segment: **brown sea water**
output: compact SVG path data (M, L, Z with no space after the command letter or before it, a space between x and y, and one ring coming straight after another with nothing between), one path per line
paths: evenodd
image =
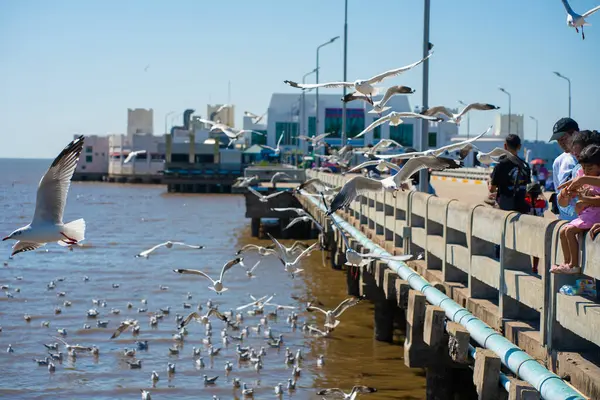
M296 391L282 394L282 398L312 399L319 388L338 387L349 391L353 385L360 384L376 387L378 392L364 397L374 399L424 399L424 379L421 371L406 368L402 361L402 346L376 342L373 338L373 315L371 303L363 302L342 315L341 323L330 339L316 338L300 330L303 321L321 324L324 316L304 311L305 302L315 297L330 309L347 297L343 273L323 266L318 251L302 263L305 272L292 280L274 257L265 257L255 271L256 278L250 280L239 266L227 272L224 281L229 290L219 297L209 290L207 281L199 277L175 274L173 268L197 268L216 276L225 262L234 257L235 251L247 243L269 244L251 237L243 195L190 195L168 194L163 186L123 185L96 183L72 183L64 221L85 218L87 225L85 246L71 252L53 243L37 251L19 254L9 261L11 241L2 242L0 272L0 285L7 285L12 298L0 291L0 398L15 399L57 398L64 399L140 399L140 389L151 389L153 399L211 399L214 394L222 399L241 398L241 389L232 389L231 380L237 377L255 390L254 398L277 398L273 387L280 382L285 385L293 369L284 363L285 346L293 352L301 348L304 355ZM175 314L186 315L200 304L206 309L206 301L211 298L224 312L250 302L250 294L259 297L276 293L274 303L298 307L298 329L292 329L286 320L289 311L280 311L278 319L268 321L274 335L283 334L284 344L280 350L267 348L263 369L258 374L250 365L237 363L234 341L226 347L220 341L221 322L213 319L213 342L222 352L211 359L201 341L205 336L205 328L192 322L179 356L168 355L176 330ZM50 160L0 160L0 236L28 223L33 214L37 185ZM33 358L44 358L47 353L43 344L57 342L52 337L60 327L67 330L66 342L73 344L96 345L101 349L98 358L82 353L74 361L66 357L62 363L55 361L56 371L52 373L33 362ZM203 250L176 248L159 250L146 259L135 259L135 254L168 239L206 246ZM125 347L134 348L136 340L148 340L150 349L138 352L136 358L144 361L141 369L130 369L122 352ZM135 338L129 330L115 340L109 339L119 322L128 318L138 319L141 333ZM155 327L150 327L148 314L169 306L172 311ZM267 347L263 334L252 333L242 346ZM86 311L95 307L100 313L99 320L109 320L108 328L96 328L96 320L87 318ZM202 348L205 370L196 369L192 352L192 346ZM204 386L202 374L219 377L215 386ZM245 325L252 327L259 323L259 316L245 316ZM245 263L251 267L258 258L256 254L246 254ZM168 377L167 362L176 363L176 374ZM226 360L233 362L233 370L227 377L224 368ZM160 379L152 389L151 371L157 371ZM106 307L94 306L91 299L105 300ZM326 361L321 368L315 362L321 353ZM111 307L121 310L120 315L110 314ZM193 304L192 310L183 308L184 301ZM148 312L138 314L137 307L147 307ZM56 281L56 288L48 290L47 283ZM23 320L24 313L32 316L30 323ZM50 328L40 326L42 321L50 321ZM62 311L58 316L53 311L58 305ZM14 353L5 352L10 343ZM73 302L70 307L63 306L64 301ZM133 309L127 309L127 302L133 303ZM159 290L160 285L168 286L168 290ZM82 329L87 322L92 329Z

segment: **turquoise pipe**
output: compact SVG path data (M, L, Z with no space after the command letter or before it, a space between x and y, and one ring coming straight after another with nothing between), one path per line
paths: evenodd
M558 376L548 370L529 355L502 335L477 318L446 295L435 288L427 281L403 262L389 261L388 266L414 289L424 294L429 303L442 308L449 320L459 323L467 329L474 340L481 346L491 350L500 357L502 363L516 375L533 386L541 395L544 400L586 400L582 396ZM364 247L368 248L373 253L387 256L392 255L371 241L353 226L334 213L330 218L334 218L341 228L347 232ZM309 196L305 197L325 213L327 210L316 197Z

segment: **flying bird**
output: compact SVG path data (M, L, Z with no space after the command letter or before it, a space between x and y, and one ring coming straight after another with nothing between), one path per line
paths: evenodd
M389 122L390 126L396 126L404 122L403 121L402 118L417 118L424 119L430 121L441 121L441 118L434 117L412 112L391 112L385 116L378 119L372 123L366 128L361 132L354 137L354 139L358 138L362 136L366 133L372 130L376 127L386 122Z
M368 393L372 393L378 391L374 388L365 386L354 386L350 393L346 393L338 388L333 388L320 390L316 395L322 395L327 396L331 395L344 400L355 400L358 394Z
M480 103L472 103L467 105L464 109L457 114L452 113L447 107L441 106L432 107L422 112L423 115L431 116L435 116L439 114L443 114L449 118L448 122L460 124L461 119L468 111L473 110L493 110L501 108L492 104Z
M166 241L168 242L161 243L152 247L149 249L143 251L135 256L137 258L148 258L151 253L160 248L163 247L170 249L175 245L182 246L194 249L203 249L204 247L205 246L195 245L190 245L183 242L178 242Z
M477 160L481 163L487 165L500 161L504 157L508 158L522 170L525 170L529 168L527 163L518 157L514 155L505 149L496 147L488 153L478 152L476 156ZM478 150L474 145L473 147Z
M189 324L193 320L205 326L209 321L210 316L214 316L224 322L228 322L228 318L219 312L217 309L211 308L205 315L201 315L196 312L191 313L178 325L178 329L181 329Z
M320 87L330 88L353 87L358 92L368 97L368 102L373 105L372 96L376 95L379 90L371 85L381 82L387 78L401 74L413 68L428 59L434 52L430 52L426 57L412 64L400 68L389 70L365 80L360 79L353 82L331 82L315 84L299 84L295 82L287 80L283 82L293 87L304 89L312 89Z
M12 249L11 257L22 252L34 250L50 242L55 241L62 246L73 246L85 239L85 219L78 219L67 224L63 224L63 215L71 180L84 145L84 136L79 136L66 146L54 160L38 184L35 212L31 223L14 231L2 240L17 240Z
M322 134L311 137L305 136L306 135L301 135L297 136L297 139L306 141L307 142L311 142L312 147L315 147L321 142L328 136L332 133L324 133Z
M356 297L352 297L346 299L339 304L335 309L331 310L325 310L321 308L314 306L310 303L308 305L306 309L308 311L319 311L325 315L325 321L324 326L329 329L333 329L337 327L340 323L339 318L346 310L360 303L362 299Z
M247 133L255 133L264 136L264 133L252 130L245 130L247 129L237 130L229 126L228 125L201 118L196 119L202 123L206 124L210 126L209 132L223 132L230 140L227 146L229 147L243 135Z
M292 179L291 176L290 176L284 172L276 172L271 178L270 182L274 188L277 182L285 180L289 180Z
M298 223L301 222L310 222L314 223L318 230L322 232L323 232L323 228L312 216L308 215L303 215L305 216L301 216L297 217L290 221L290 223L282 230L286 230Z
M248 111L245 111L244 113L244 117L245 116L252 118L253 125L254 124L258 124L267 114L267 112L266 112L260 116L257 115Z
M146 150L140 150L136 151L133 151L129 153L123 162L125 164L129 163L130 162L139 155L144 154L148 153L147 152Z
M569 4L567 0L561 0L564 6L567 13L567 25L574 28L578 34L580 27L583 41L585 38L583 27L591 25L585 19L600 9L600 5L593 8L581 15L575 13Z
M262 256L266 256L272 254L276 254L275 250L271 248L260 246L252 244L248 244L244 246L241 249L236 252L236 255L239 255L250 250L255 250L259 253L258 254Z
M118 328L116 330L110 338L111 339L117 338L119 336L128 329L138 325L138 320L129 319L128 320L122 321Z
M378 101L373 102L373 109L368 112L368 113L381 115L384 112L390 109L392 107L386 107L385 105L394 95L399 94L411 94L415 92L412 88L405 86L397 85L391 87L387 89L382 99ZM359 92L348 93L345 97L341 98L343 102L348 102L356 100L362 100L370 103L368 97Z
M386 149L392 146L398 147L399 149L403 148L403 146L399 143L391 139L381 139L379 142L372 147L368 148L364 151L363 156L370 159L374 159L377 152L382 149Z
M239 264L242 259L243 258L239 257L229 261L223 265L221 272L217 280L212 279L209 275L204 272L199 270L189 269L176 269L172 271L182 274L188 274L199 275L211 281L212 285L208 288L214 291L218 294L221 294L228 289L223 286L223 282L224 274L235 265Z
M228 105L230 104L224 104L220 106L216 111L216 113L219 113L225 109L232 106Z
M268 195L267 196L263 195L251 187L248 187L248 190L252 193L258 197L260 202L266 203L271 199L284 193L286 192L284 191L280 191L272 193Z
M280 144L284 136L284 134L281 134L281 135L277 142L276 148L271 147L267 145L261 145L261 147L266 148L272 150L277 156L280 152Z

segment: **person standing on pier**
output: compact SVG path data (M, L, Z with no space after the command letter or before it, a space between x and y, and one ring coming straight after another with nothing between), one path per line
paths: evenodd
M531 174L529 166L526 162L518 157L518 152L521 147L521 141L520 137L514 134L509 134L505 140L504 148L520 160L521 164L507 157L502 157L499 162L494 168L491 175L491 181L488 188L490 193L496 193L496 201L500 209L507 211L516 211L524 214L529 213L530 208L526 201L527 186L531 181Z
M550 201L556 205L553 208L553 212L558 215L559 219L571 221L576 215L568 210L557 207L559 193L557 188L565 182L571 179L573 175L573 169L578 162L571 152L572 138L575 133L579 131L579 127L576 121L570 118L562 118L555 123L553 129L553 133L549 142L556 140L563 151L553 162L552 171L552 176L554 187L556 194L551 196Z

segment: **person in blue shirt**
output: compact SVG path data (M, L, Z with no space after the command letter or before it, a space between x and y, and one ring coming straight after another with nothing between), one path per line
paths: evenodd
M550 141L556 140L563 151L553 162L552 171L552 176L554 187L557 188L563 183L571 179L573 175L573 169L578 162L571 152L572 136L580 130L577 122L570 118L562 118L555 123ZM574 210L558 206L558 213L559 219L569 221L575 218L574 214ZM553 202L556 204L559 193L557 192Z

